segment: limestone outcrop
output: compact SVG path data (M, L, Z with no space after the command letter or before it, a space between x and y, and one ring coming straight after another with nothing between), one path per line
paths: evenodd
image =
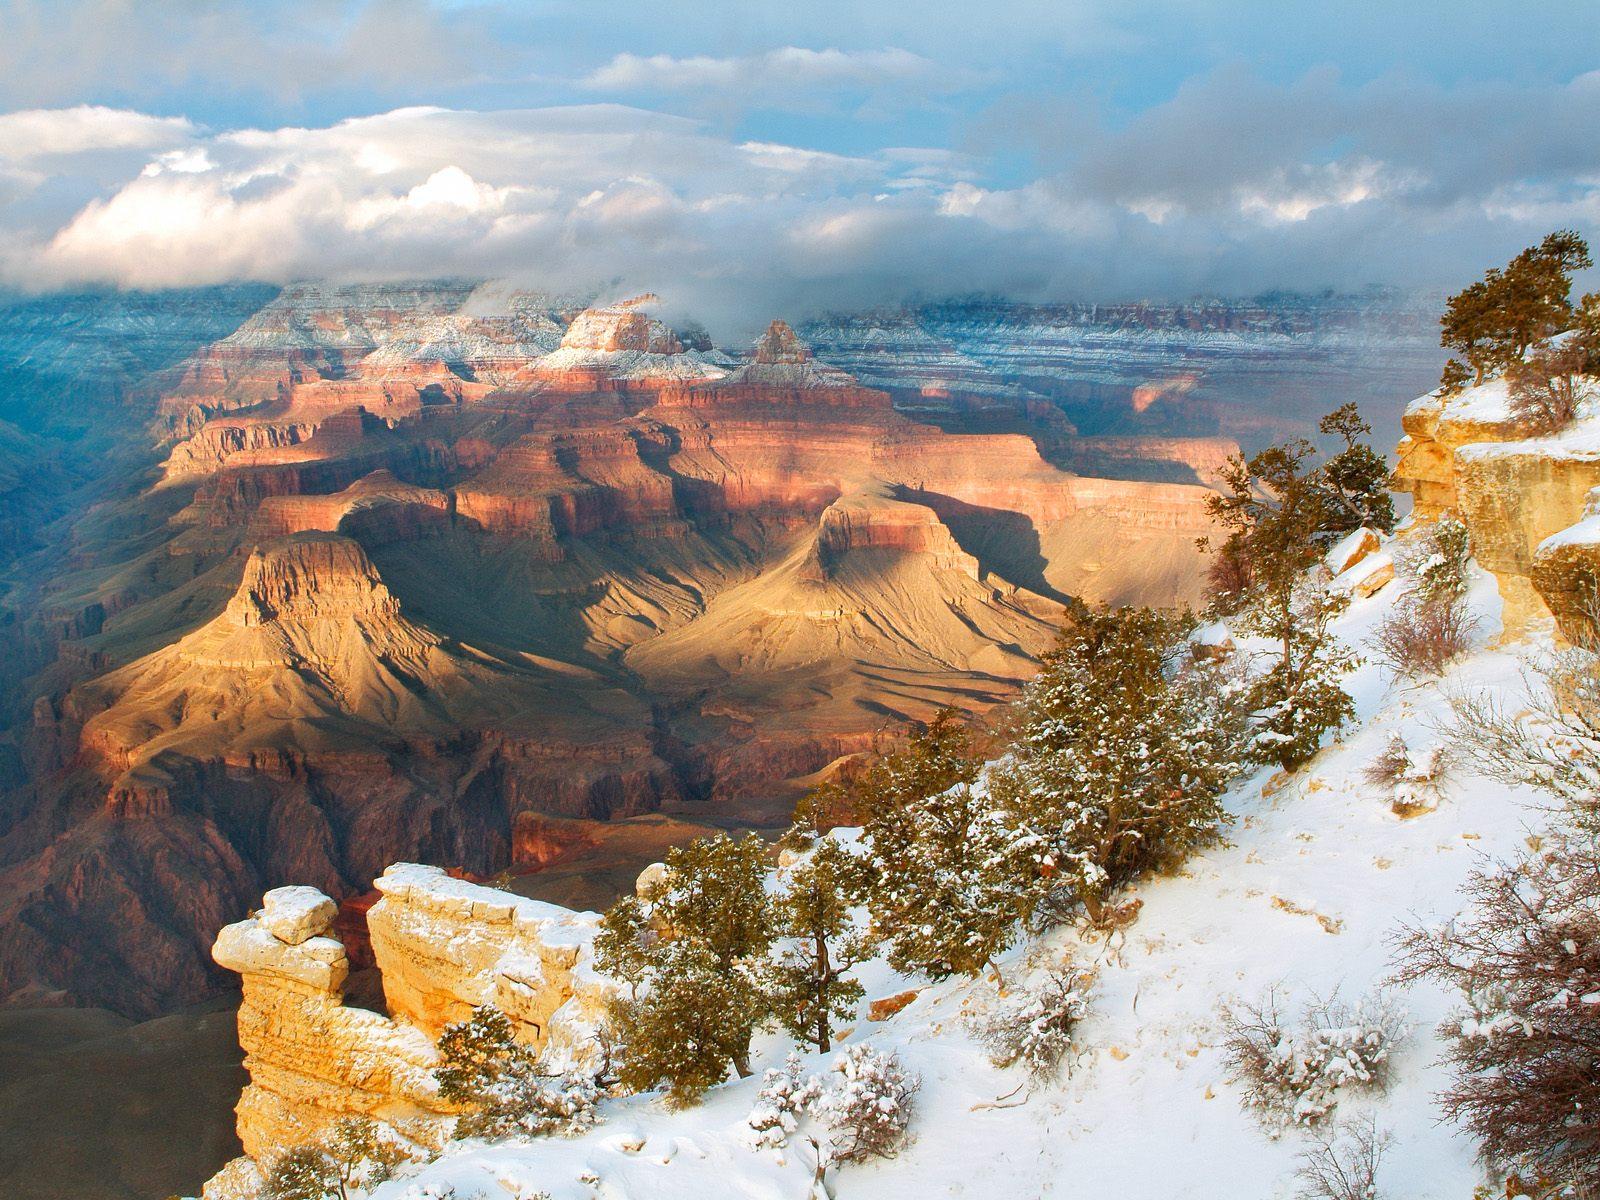
M332 933L335 905L311 887L286 887L267 892L261 910L219 932L213 951L214 960L243 980L238 1032L250 1078L237 1107L239 1135L247 1154L263 1163L285 1148L311 1139L339 1117L361 1115L381 1120L420 1144L437 1147L448 1136L452 1107L439 1098L433 1076L438 1035L446 1024L466 1017L477 1004L493 1003L511 1018L519 1038L559 1063L581 1061L594 1052L593 1031L616 984L592 968L592 945L599 919L452 878L438 868L397 863L376 882L381 897L367 915L373 950L382 978L387 1014L347 1005L343 994L350 963L344 946Z
M1531 623L1551 618L1553 609L1570 610L1570 599L1562 596L1567 567L1579 553L1577 541L1555 542L1536 571L1543 545L1584 517L1590 490L1600 485L1600 427L1593 418L1581 419L1554 436L1535 436L1511 414L1504 380L1493 380L1448 398L1435 393L1417 399L1406 411L1395 476L1395 487L1413 494L1415 516L1426 521L1452 511L1467 525L1477 561L1496 575L1504 604L1503 623L1508 635L1515 636Z

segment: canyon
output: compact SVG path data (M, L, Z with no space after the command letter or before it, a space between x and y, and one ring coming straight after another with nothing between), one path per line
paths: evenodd
M170 317L149 297L61 299L55 326L38 300L0 311L0 330L18 348L5 396L21 439L1 464L31 501L8 508L0 783L0 1002L11 1007L94 1004L146 1019L229 988L208 954L214 936L267 889L293 881L369 905L373 880L393 861L427 861L482 878L509 869L581 893L586 860L599 878L622 879L676 830L782 826L796 797L898 727L949 706L978 711L1013 696L1076 603L1184 603L1200 596L1206 487L1228 456L1292 419L1256 392L1218 401L1212 372L1271 380L1313 360L1341 383L1324 408L1429 355L1404 322L1357 305L1096 309L973 302L769 325L747 350L722 348L649 295L602 304L469 280L419 284L309 284L169 297ZM73 338L105 342L91 373ZM102 468L73 456L91 445Z

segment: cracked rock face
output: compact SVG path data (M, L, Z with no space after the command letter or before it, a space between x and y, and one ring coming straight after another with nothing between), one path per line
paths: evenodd
M510 1017L518 1036L560 1066L594 1053L596 1028L617 985L592 967L592 944L599 918L451 878L438 868L397 863L376 882L382 897L367 914L372 946L383 981L387 1015L345 1006L343 989L350 965L343 944L327 933L335 911L331 899L312 887L283 887L267 892L259 912L220 931L212 952L216 962L242 979L239 1036L250 1078L238 1105L238 1132L248 1155L263 1163L287 1147L307 1141L342 1116L371 1116L424 1145L437 1147L448 1134L448 1118L456 1111L438 1097L434 1076L437 1038L446 1024L468 1017L475 1006L492 1002Z

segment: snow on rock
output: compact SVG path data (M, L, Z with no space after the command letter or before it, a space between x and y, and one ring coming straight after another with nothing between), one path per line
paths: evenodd
M315 888L304 886L286 886L273 889L265 893L259 920L261 925L277 939L289 945L297 945L326 932L331 926L338 909L333 900Z
M1378 531L1362 526L1348 534L1326 553L1325 562L1330 573L1335 576L1340 575L1369 555L1377 552L1383 543Z
M1394 579L1396 568L1393 556L1387 553L1375 553L1359 557L1332 581L1331 587L1363 597L1370 597Z
M1413 495L1415 518L1426 521L1454 511L1468 527L1475 558L1498 577L1504 602L1508 635L1517 636L1548 621L1556 607L1533 580L1536 551L1543 542L1580 519L1590 490L1600 485L1600 414L1591 402L1568 427L1550 436L1531 436L1528 427L1511 416L1505 380L1496 378L1448 397L1435 392L1414 401L1405 412L1394 486Z
M374 883L382 898L368 913L368 927L391 1014L436 1037L446 1024L467 1018L474 1007L492 1002L511 1018L525 1041L571 1058L591 1053L593 1032L615 985L593 970L591 948L599 917L452 878L437 867L397 863Z

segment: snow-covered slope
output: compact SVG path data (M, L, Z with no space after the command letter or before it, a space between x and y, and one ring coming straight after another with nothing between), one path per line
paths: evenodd
M873 962L862 973L868 1000L922 986L914 1002L886 1021L856 1020L842 1041L890 1047L923 1078L910 1143L893 1161L841 1168L827 1177L832 1195L867 1200L908 1200L936 1196L1232 1200L1291 1196L1302 1134L1270 1137L1242 1107L1222 1050L1218 1005L1233 997L1257 1001L1275 985L1292 1009L1311 997L1358 999L1391 973L1392 935L1400 922L1439 919L1459 908L1458 887L1483 858L1515 853L1536 821L1528 797L1461 772L1444 779L1435 810L1402 819L1362 772L1397 730L1419 754L1438 741L1451 692L1484 688L1515 702L1519 660L1538 646L1495 648L1500 604L1492 578L1479 572L1470 594L1480 648L1438 681L1411 686L1370 662L1346 681L1360 708L1358 725L1290 780L1264 770L1230 793L1230 844L1199 855L1181 874L1142 885L1138 920L1104 941L1062 930L1009 951L1001 964L1008 987L1070 953L1100 973L1090 1015L1079 1029L1083 1056L1059 1083L1028 1088L1021 1073L992 1067L967 1030L964 1013L993 1004L993 983L959 979L926 987ZM745 1124L760 1081L722 1085L693 1110L674 1114L648 1095L608 1103L606 1123L580 1138L487 1146L470 1143L373 1192L382 1200L483 1196L673 1200L705 1197L800 1198L812 1195L813 1151L798 1137L785 1150L751 1149ZM1481 1180L1471 1143L1438 1120L1431 1096L1443 1082L1433 1029L1454 1002L1441 991L1419 986L1398 995L1412 1029L1394 1061L1393 1084L1383 1096L1342 1101L1341 1116L1369 1111L1396 1139L1380 1179L1385 1195L1413 1200L1465 1200ZM1338 623L1338 635L1359 649L1399 597L1399 583L1356 601ZM788 1044L775 1036L759 1046L758 1068L780 1065ZM812 1054L806 1066L822 1072L834 1056Z

